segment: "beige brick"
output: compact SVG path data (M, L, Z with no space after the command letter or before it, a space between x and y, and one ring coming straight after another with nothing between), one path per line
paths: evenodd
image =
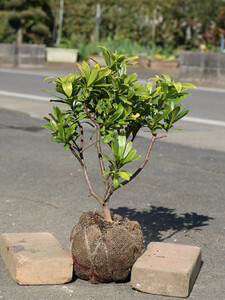
M131 282L132 288L148 293L179 297L188 297L189 294L193 286L200 269L201 261L201 251L199 247L185 245L157 242L153 242L148 245L147 249L144 253L135 263L132 269L131 278Z
M30 285L53 284L62 284L68 282L72 279L73 265L71 255L69 255L58 241L52 234L45 232L39 233L4 233L1 238L0 245L0 252L4 262L14 280L21 285Z

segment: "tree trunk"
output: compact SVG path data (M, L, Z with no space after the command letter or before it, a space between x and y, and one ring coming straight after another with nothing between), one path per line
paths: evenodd
M103 209L102 210L104 218L104 220L108 222L113 223L111 216L110 210L108 205L108 201L107 203L103 205Z
M20 27L17 32L17 44L19 45L23 43L23 29L24 28Z

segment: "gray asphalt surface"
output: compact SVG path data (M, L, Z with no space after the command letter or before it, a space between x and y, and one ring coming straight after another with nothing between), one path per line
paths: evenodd
M189 299L203 300L224 299L225 291L225 222L224 205L225 183L225 157L223 151L205 150L161 141L157 141L152 152L150 162L132 184L128 185L113 195L111 202L112 212L127 216L131 219L139 221L142 227L145 239L145 246L152 241L159 241L195 245L202 248L202 267ZM0 109L0 199L1 203L0 216L0 223L1 233L10 232L34 232L47 231L53 233L68 251L70 231L83 211L94 210L98 205L94 199L88 197L88 191L79 165L68 151L64 151L63 147L51 141L49 132L41 128L42 121L17 112ZM114 300L176 299L167 297L145 294L132 290L129 283L92 285L88 282L74 278L73 282L65 285L33 286L19 286L12 279L0 257L0 299L15 300L62 300L66 299L81 300L93 299L98 300ZM95 151L90 149L87 154L90 175L97 190L101 183L100 177L96 173L96 166L94 162ZM143 156L148 142L147 138L139 137L136 144L139 153ZM140 164L137 160L136 166Z
M49 76L64 76L70 73L75 73L75 69L71 66L69 67L55 70L55 69L32 70L28 70L0 69L0 91L8 91L16 93L20 93L43 97L47 97L49 96L40 89L47 89L51 89L52 87L46 83L44 85L44 79ZM194 117L214 120L223 121L225 122L224 112L225 110L225 89L210 90L206 88L201 88L203 89L191 90L191 95L186 99L184 103L184 107L190 108L189 117ZM138 73L139 77L138 77L142 82L146 83L148 78L154 77L156 73L159 75L168 71L157 71L129 70L129 72L134 72ZM170 75L176 78L178 76L177 72L174 72Z

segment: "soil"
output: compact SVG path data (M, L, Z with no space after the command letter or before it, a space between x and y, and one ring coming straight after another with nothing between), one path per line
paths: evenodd
M101 213L95 212L87 212L82 214L77 225L73 229L71 233L71 250L74 262L74 270L76 275L80 278L91 281L92 283L105 282L123 282L129 277L132 265L142 253L143 239L141 228L138 222L129 220L118 215L112 215L113 223L105 222Z

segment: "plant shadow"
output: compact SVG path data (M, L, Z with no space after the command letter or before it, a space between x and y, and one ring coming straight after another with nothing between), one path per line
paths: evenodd
M118 214L131 220L134 220L139 222L141 226L144 238L144 248L152 241L163 241L171 237L177 233L185 230L186 232L192 229L201 230L200 227L207 226L209 220L213 220L214 218L207 216L198 214L194 212L177 215L175 209L158 206L150 206L149 210L139 211L135 209L131 209L127 207L120 207L116 209L111 209L113 214ZM165 232L168 232L168 234L165 238Z

